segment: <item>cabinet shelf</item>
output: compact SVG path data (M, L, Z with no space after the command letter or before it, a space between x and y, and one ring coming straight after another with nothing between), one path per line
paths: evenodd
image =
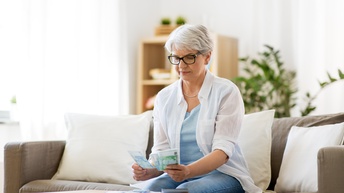
M171 66L167 58L168 53L166 53L164 46L168 36L156 36L158 37L146 38L140 41L138 67L137 98L137 106L136 110L138 114L150 109L146 108L146 102L158 92L165 87L176 81L176 79L153 79L149 74L149 70L156 68L166 69L170 70ZM216 34L212 34L214 41L214 49L212 53L212 57L210 67L210 71L216 75L224 78L231 79L238 75L238 43L237 39L230 37Z
M162 79L160 80L142 80L142 85L168 85L176 81L177 80L167 79Z

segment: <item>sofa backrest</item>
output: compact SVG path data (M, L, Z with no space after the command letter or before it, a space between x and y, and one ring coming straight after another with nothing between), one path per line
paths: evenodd
M268 189L273 190L276 183L277 178L279 174L281 164L289 132L292 126L296 126L307 127L324 125L344 122L344 113L335 113L337 114L318 115L299 117L275 118L272 127L272 136L271 159L271 181Z
M335 113L337 114L317 115L301 117L295 117L275 118L272 127L272 136L271 159L271 181L268 189L273 190L276 183L277 177L278 177L281 164L289 132L292 126L298 126L307 127L324 125L344 122L344 113ZM151 149L153 145L153 121L151 121L149 134L149 138L146 153L148 159L150 152L151 154Z

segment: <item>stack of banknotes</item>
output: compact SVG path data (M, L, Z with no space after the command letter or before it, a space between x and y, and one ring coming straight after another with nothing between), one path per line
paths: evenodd
M179 164L179 154L177 149L170 149L166 150L151 154L150 161L147 160L145 154L139 151L129 151L130 154L137 164L146 169L151 168L155 168L161 171L165 170L166 166L172 164Z

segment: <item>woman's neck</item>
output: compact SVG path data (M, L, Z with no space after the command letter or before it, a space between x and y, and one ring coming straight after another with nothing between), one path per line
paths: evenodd
M182 83L182 88L184 96L189 97L187 98L192 98L197 96L202 86L203 82L205 78L205 74L204 76L200 76L200 78L199 78L194 81L189 81L183 80Z

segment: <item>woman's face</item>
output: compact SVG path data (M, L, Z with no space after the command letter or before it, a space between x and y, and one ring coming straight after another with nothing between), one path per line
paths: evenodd
M191 64L187 64L182 60L181 59L179 65L174 65L174 67L176 71L182 80L190 81L199 79L201 77L205 75L206 68L205 67L208 63L209 62L211 53L210 52L205 54L199 54L199 52L194 50L178 50L172 49L172 56L176 56L180 58L187 56L192 55L196 56L195 61L195 63Z

